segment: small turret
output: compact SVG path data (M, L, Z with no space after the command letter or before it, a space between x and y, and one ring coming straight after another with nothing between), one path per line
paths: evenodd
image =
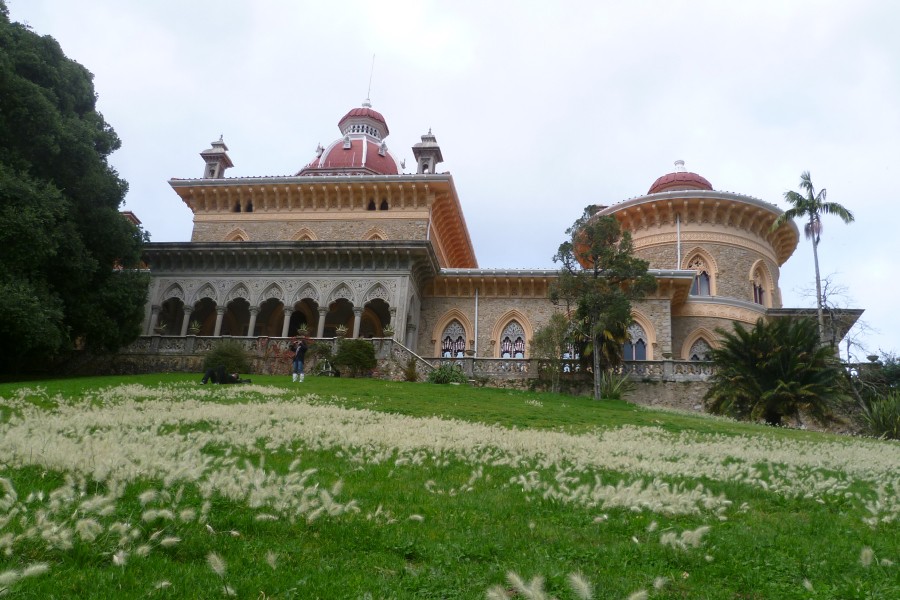
M413 154L417 162L417 174L430 174L435 173L436 166L443 161L441 150L430 128L428 133L421 136L422 142L415 144L412 148Z
M206 164L204 169L203 178L224 178L224 173L227 168L233 167L233 164L227 153L228 149L223 140L223 136L220 136L219 140L212 142L211 148L207 149L200 153Z

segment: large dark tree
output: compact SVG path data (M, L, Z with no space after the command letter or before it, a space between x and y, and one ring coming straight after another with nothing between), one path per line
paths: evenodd
M830 348L820 344L816 322L810 319L779 319L769 322L760 319L752 329L746 329L738 322L732 332L718 329L721 339L719 347L712 350L712 358L717 367L706 396L711 412L728 414L739 418L762 419L773 425L781 425L784 417L797 417L802 409L820 422L826 423L831 405L843 395L843 375Z
M0 250L0 371L10 372L43 364L78 345L97 350L114 350L138 336L147 289L147 277L137 271L144 234L118 212L128 186L106 160L120 145L119 139L97 110L91 72L65 56L56 41L48 36L41 37L22 24L10 22L5 2L0 0Z
M573 312L573 324L583 328L584 338L591 341L594 382L594 399L601 399L602 372L621 361L621 345L625 340L625 330L632 320L631 302L641 298L656 288L656 280L648 271L648 262L633 256L633 246L629 231L622 232L617 219L611 216L596 216L597 207L588 206L584 213L567 231L571 239L560 245L554 261L562 264L558 279L551 290L551 302L564 305L568 311Z

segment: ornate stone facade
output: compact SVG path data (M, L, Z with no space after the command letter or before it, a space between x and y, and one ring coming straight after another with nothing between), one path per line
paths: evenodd
M339 123L343 136L325 148L320 146L314 159L293 176L226 178L223 172L233 166L221 139L203 153L204 177L197 179L172 179L169 184L195 215L191 243L150 243L145 257L152 276L144 332L179 337L193 334L204 340L224 335L252 338L289 337L303 327L314 337L331 337L340 325L357 337L383 337L387 328L410 356L465 362L467 373L531 377L529 342L558 308L547 299L557 271L479 269L451 175L434 171L443 158L435 136L429 131L413 149L417 172L406 174L386 149L387 121L367 105L350 111ZM679 167L657 180L646 195L603 208L598 214L614 216L632 234L637 255L648 260L659 284L656 294L634 305L631 339L625 347L635 377L704 377L701 366L671 365L671 361L704 360L718 340L718 330L792 312L782 308L778 269L795 249L799 234L793 222L771 229L780 209L750 196L713 190L709 181ZM191 342L198 348L209 342Z

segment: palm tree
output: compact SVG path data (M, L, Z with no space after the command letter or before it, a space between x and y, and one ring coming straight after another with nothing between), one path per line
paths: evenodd
M841 218L846 224L854 221L854 216L850 211L840 204L832 202L826 202L826 189L822 189L816 194L809 171L802 172L800 186L806 195L793 191L789 191L784 194L785 200L792 206L779 216L772 225L773 231L788 221L797 218L809 218L804 227L805 238L812 240L815 268L817 315L820 340L824 340L824 324L820 272L817 249L823 227L821 220L822 214L834 214Z
M752 329L746 329L738 322L732 332L717 330L721 338L720 345L711 352L716 370L705 398L711 412L729 414L738 418L763 419L770 425L780 425L785 416L797 417L802 410L821 423L827 422L830 406L843 395L842 387L843 377L830 350L819 343L815 323L810 319L777 319L769 323L760 319Z

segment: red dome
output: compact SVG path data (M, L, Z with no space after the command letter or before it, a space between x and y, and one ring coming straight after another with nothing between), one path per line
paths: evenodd
M348 148L342 139L335 141L316 158L300 171L298 175L364 174L397 175L399 172L397 162L386 148L383 153L379 153L380 145L369 139L352 138Z
M677 171L662 176L657 179L650 188L647 194L652 194L665 191L684 190L713 190L712 186L708 180L698 174L684 170L684 162L679 160L675 162Z
M374 120L383 125L384 129L383 135L380 137L387 137L389 130L385 119L382 114L368 107L360 107L351 109L338 123L339 128L343 131L345 122L351 119L357 119L366 118Z

